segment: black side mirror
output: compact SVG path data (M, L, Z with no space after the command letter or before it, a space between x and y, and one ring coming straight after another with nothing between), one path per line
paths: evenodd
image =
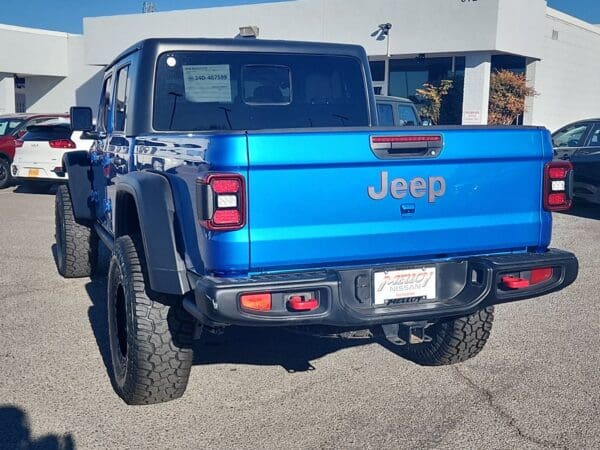
M70 107L70 125L72 130L77 131L92 131L94 130L92 114L92 111L90 107Z

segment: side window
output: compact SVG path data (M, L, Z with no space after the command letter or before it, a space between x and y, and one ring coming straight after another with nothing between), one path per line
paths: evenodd
M378 109L379 123L380 126L394 126L393 111L392 105L388 104L379 103L377 106Z
M600 147L600 124L596 124L585 146L588 147Z
M114 110L114 122L113 131L119 131L121 132L125 130L125 126L127 106L127 102L129 95L129 83L128 74L129 66L125 66L117 71L116 83L116 92Z
M411 126L416 126L418 122L414 109L410 106L406 105L398 105L398 114L401 121L400 125Z
M555 133L552 138L554 147L578 147L583 145L583 140L589 127L589 123L576 123L565 127Z
M98 113L97 128L101 131L108 131L109 113L110 109L110 105L112 94L112 76L105 79L102 91Z

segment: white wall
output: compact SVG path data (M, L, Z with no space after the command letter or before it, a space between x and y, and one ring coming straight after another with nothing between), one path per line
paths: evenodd
M600 116L600 29L555 10L548 9L544 38L544 49L542 61L536 65L534 86L539 95L532 100L531 123L546 126L553 131L565 124L581 119ZM553 30L558 32L558 40L552 40Z
M33 74L55 76L66 76L68 72L68 34L57 32L5 25L0 24L0 42L2 42L2 58L0 58L0 72L23 74Z
M0 73L0 114L15 113L15 87L13 74Z
M118 54L133 43L148 37L234 37L242 25L259 25L261 38L354 43L364 45L369 55L386 55L387 43L372 36L379 24L389 22L393 25L390 35L391 55L404 55L482 51L504 51L536 58L541 56L542 46L539 31L543 28L545 0L480 0L476 1L448 0L317 0L298 0L289 2L211 8L144 14L90 18L84 19L85 55L87 64L107 64ZM507 35L497 39L498 30Z
M466 56L463 105L462 118L462 124L467 125L485 125L488 123L490 84L491 62L491 55L488 51L471 53Z
M96 107L101 84L102 68L84 65L84 45L82 36L74 35L69 35L67 41L67 48L66 57L68 70L65 77L32 76L26 78L26 90L27 112L68 112L70 106L79 105Z

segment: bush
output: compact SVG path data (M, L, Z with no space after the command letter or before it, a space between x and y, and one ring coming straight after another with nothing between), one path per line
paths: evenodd
M422 89L417 89L417 95L424 101L419 106L419 114L423 117L427 117L435 124L439 125L443 99L450 91L454 83L453 80L441 80L439 86L429 83L425 83Z
M528 87L525 75L506 70L500 70L493 73L490 80L489 124L494 125L512 125L525 111L525 98L538 95L532 87Z

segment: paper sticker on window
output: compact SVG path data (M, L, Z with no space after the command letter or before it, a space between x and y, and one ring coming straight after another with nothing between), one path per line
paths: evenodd
M204 103L213 102L228 103L232 103L232 96L230 78L230 66L226 64L222 65L184 65L183 70L185 97L189 102Z

